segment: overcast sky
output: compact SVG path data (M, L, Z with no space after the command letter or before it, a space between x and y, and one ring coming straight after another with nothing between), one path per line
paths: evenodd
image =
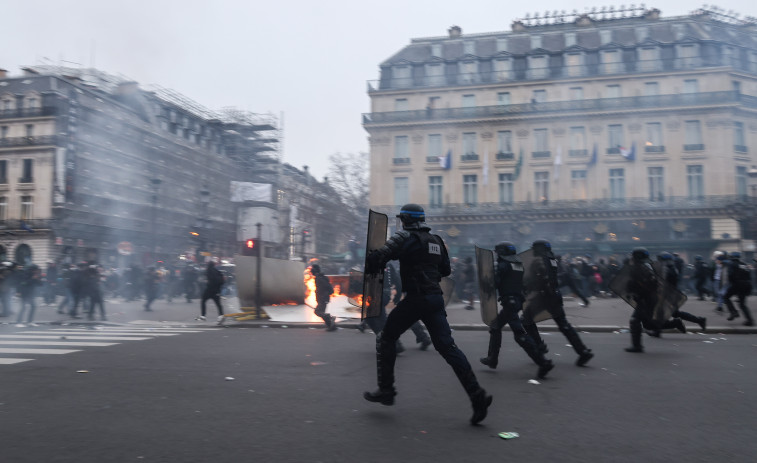
M450 25L459 25L465 33L508 31L513 20L531 13L561 9L584 11L585 7L617 6L621 3L544 0L521 6L505 0L391 0L364 2L357 0L149 0L66 0L0 0L0 11L3 18L0 66L18 76L21 65L40 64L92 65L104 71L130 77L143 85L156 84L179 92L212 110L231 105L253 112L283 114L284 136L284 161L300 168L307 164L318 179L328 174L328 158L331 153L368 151L367 135L361 125L361 113L370 110L365 81L378 79L378 64L409 43L411 38L446 35ZM669 0L645 4L660 9L664 17L687 14L703 4ZM757 17L757 6L745 0L719 1L718 7Z

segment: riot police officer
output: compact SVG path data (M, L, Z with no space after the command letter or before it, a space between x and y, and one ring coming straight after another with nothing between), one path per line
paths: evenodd
M398 216L402 223L402 230L397 232L379 249L371 252L366 259L366 274L378 273L388 260L400 259L400 275L404 296L387 318L383 331L377 338L377 358L378 390L364 393L365 400L393 406L396 393L394 386L394 366L396 358L396 342L402 333L418 320L422 320L428 330L435 348L452 368L471 400L473 412L470 422L475 425L486 417L488 408L493 400L479 384L465 355L455 344L446 316L440 282L442 277L451 274L450 263L444 241L437 235L433 235L425 222L425 213L422 207L416 204L407 204L402 207Z
M523 267L522 263L516 254L516 248L513 243L505 241L499 243L494 247L497 258L495 269L495 281L496 289L499 294L498 299L502 308L489 328L490 337L487 357L480 358L481 363L493 369L497 367L502 338L502 329L505 324L509 325L516 342L539 367L536 377L543 379L553 367L552 361L545 358L544 353L537 345L533 338L526 332L519 317L519 312L522 308L523 302Z
M727 319L730 321L739 316L731 299L732 296L737 296L739 306L744 315L746 320L743 324L746 326L753 326L754 322L750 310L745 303L746 297L752 292L751 277L751 273L747 264L740 260L742 255L738 252L732 252L730 255L730 262L728 272L729 286L723 298L730 313Z
M567 320L563 305L563 299L559 289L558 276L558 263L552 251L551 244L546 240L537 240L532 243L532 248L534 255L534 261L530 264L533 266L529 271L533 277L529 287L525 288L527 292L532 292L541 294L537 301L545 306L537 308L547 310L557 325L560 332L564 335L578 355L576 365L583 366L595 355L586 347L575 329ZM529 311L529 314L524 313L523 320L524 327L528 333L537 343L542 351L546 352L546 346L540 336L533 317L535 311Z
M658 255L658 261L661 278L677 290L680 279L680 275L674 255L668 252L663 252ZM702 330L706 330L706 318L696 316L687 312L676 309L671 315L673 320L668 320L661 328L663 329L670 328L675 328L686 334L686 328L681 320L685 320L691 322L699 324ZM655 329L647 332L654 337L660 337L660 331Z
M624 350L628 352L637 353L644 352L641 341L642 329L643 325L650 328L654 325L652 315L654 308L657 304L657 288L660 283L649 259L649 253L646 248L639 247L633 249L630 262L630 272L626 290L636 303L634 310L629 322L632 345Z

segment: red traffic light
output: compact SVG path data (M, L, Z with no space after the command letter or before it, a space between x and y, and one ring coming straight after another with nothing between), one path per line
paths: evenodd
M246 248L251 249L253 249L255 246L255 242L253 239L250 239L246 240Z
M257 239L248 239L244 241L242 249L242 255L249 256L256 256L260 254L261 247L256 244Z

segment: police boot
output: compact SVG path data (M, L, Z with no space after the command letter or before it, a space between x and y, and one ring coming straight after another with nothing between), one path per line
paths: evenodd
M643 353L644 351L641 342L641 325L640 321L636 320L635 318L631 318L630 325L631 338L632 342L632 346L624 349L625 351L633 353Z
M698 317L698 321L697 322L700 326L702 331L705 331L706 329L707 320L706 317Z
M729 316L727 318L728 322L740 316L738 312L735 308L730 298L727 299L725 299L725 302L729 312L730 312Z
M496 369L498 362L498 357L501 346L502 335L501 330L490 330L490 336L488 349L488 353L487 357L480 358L480 362L485 365L493 369Z
M746 320L743 324L745 326L754 326L754 320L751 313L750 309L745 305L741 305L741 309L745 316Z
M473 414L470 420L471 425L476 425L485 419L487 415L488 409L493 400L492 396L487 394L485 390L479 387L479 390L469 395L473 409Z
M571 345L579 356L575 364L582 367L592 359L594 355L591 350L586 347L575 329L572 325L566 323L566 324L559 326L560 330L568 340Z
M396 342L384 339L381 332L377 337L376 343L377 359L377 377L379 390L384 392L389 391L394 392L394 369L397 351L396 348ZM369 400L366 396L366 400Z
M394 397L396 396L396 392L394 388L384 390L379 388L375 391L371 392L366 391L363 396L367 401L376 403L380 403L383 405L390 406L394 404Z

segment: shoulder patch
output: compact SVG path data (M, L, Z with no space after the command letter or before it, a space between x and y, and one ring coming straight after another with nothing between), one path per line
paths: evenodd
M515 262L511 263L512 269L515 271L523 272L524 270L522 263L518 263Z
M428 250L429 254L440 255L441 255L441 247L439 244L430 242L427 244L429 245L429 249Z

